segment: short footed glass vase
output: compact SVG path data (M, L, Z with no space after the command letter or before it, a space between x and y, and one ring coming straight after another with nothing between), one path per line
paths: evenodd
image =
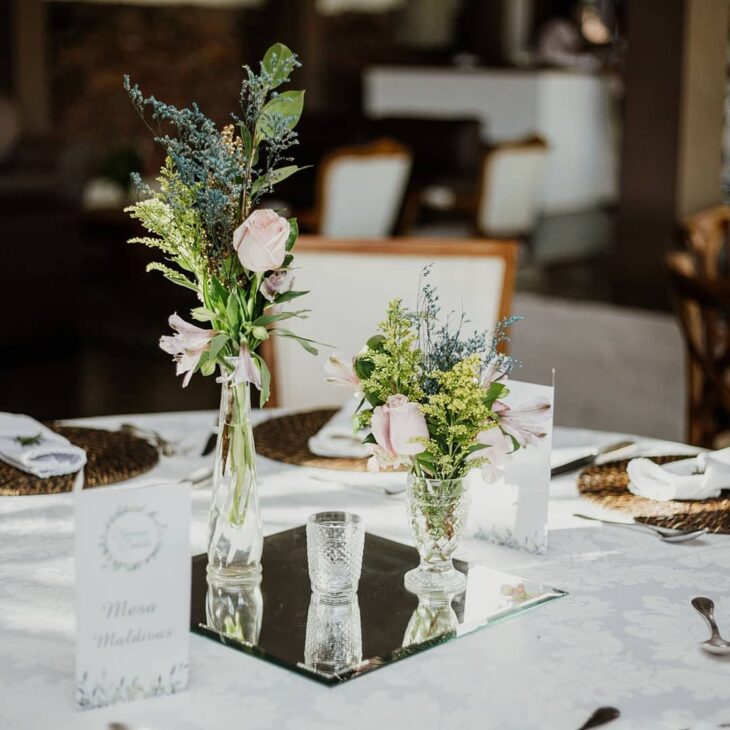
M468 480L464 477L457 479L428 479L410 472L407 481L407 506L410 529L420 557L420 565L406 574L404 581L406 589L416 594L440 593L458 594L466 588L466 576L454 567L452 557L458 545L460 536L468 518L469 502Z

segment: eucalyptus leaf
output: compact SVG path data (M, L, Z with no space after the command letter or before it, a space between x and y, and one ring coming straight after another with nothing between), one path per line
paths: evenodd
M275 135L274 124L278 118L282 118L287 128L291 130L295 127L302 113L304 100L304 91L291 91L283 92L265 104L257 123L257 133L266 137L271 137Z
M297 65L296 56L287 46L281 43L276 43L267 50L261 63L262 71L266 73L269 77L268 84L270 89L274 89L287 81L291 73Z

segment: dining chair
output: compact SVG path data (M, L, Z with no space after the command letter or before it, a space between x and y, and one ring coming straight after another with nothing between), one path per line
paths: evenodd
M272 404L292 408L303 408L343 403L352 395L348 390L325 383L324 363L333 349L348 358L360 351L385 317L387 305L393 298L402 298L406 306L415 308L424 268L433 265L426 281L437 287L443 316L449 316L454 324L463 311L469 318L467 330L491 331L498 320L510 314L518 251L517 242L456 239L399 238L383 240L364 239L348 240L301 235L295 250L295 289L310 291L301 301L311 311L307 320L297 322L296 333L332 347L321 347L318 357L312 357L291 340L275 337L265 342L264 355L272 368L274 389Z
M730 275L730 205L721 205L705 209L685 219L682 224L685 247L695 258L702 273L709 278Z
M539 136L531 136L522 140L501 143L491 148L483 155L476 196L475 217L475 227L480 235L493 238L528 238L534 231L539 211L539 200L549 148L545 139Z
M689 443L709 448L714 447L716 437L730 426L730 278L708 278L694 256L687 252L670 252L666 259L688 356L687 409L687 439Z
M323 159L318 168L314 210L300 216L300 223L306 228L324 236L350 238L381 238L391 235L396 225L408 184L412 163L412 155L407 147L391 139L380 139L364 145L342 147L331 152Z

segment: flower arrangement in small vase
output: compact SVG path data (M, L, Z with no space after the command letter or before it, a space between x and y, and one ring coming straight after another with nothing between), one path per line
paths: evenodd
M467 586L464 574L454 568L452 558L468 516L469 495L466 477L471 470L480 469L485 482L492 483L501 478L509 455L538 441L544 434L542 424L550 414L550 402L542 397L513 409L503 401L509 392L506 382L514 361L499 353L500 345L508 339L506 331L516 318L500 321L491 337L481 332L464 337L465 318L463 314L455 327L441 321L437 292L427 282L422 286L416 311L408 311L399 298L392 301L377 334L368 340L363 350L348 363L335 353L327 362L328 381L356 388L362 398L356 413L356 427L367 432L363 442L370 445L369 470L406 469L409 526L420 556L420 565L405 575L406 588L416 593L459 593Z
M151 262L146 269L161 272L169 281L194 292L198 301L189 313L192 319L207 326L195 325L174 313L168 321L175 334L161 337L160 347L173 357L185 387L195 371L207 376L217 374L222 386L218 438L209 524L208 572L211 576L241 585L260 580L263 539L256 486L255 451L250 416L252 386L259 390L261 406L269 399L270 373L257 348L271 336L292 338L314 355L317 351L312 342L281 326L282 321L306 317L306 310L284 311L282 305L307 293L294 290L291 270L298 231L296 219L285 219L272 210L258 208L263 195L299 169L285 153L298 140L294 129L302 112L304 91L278 91L299 64L296 56L283 44L276 44L267 50L257 73L247 66L241 88L239 115L232 115L232 123L220 130L196 105L181 110L145 95L125 77L124 87L137 111L167 154L156 189L143 185L139 176L132 177L141 200L126 210L152 235L131 240L160 250L166 262Z

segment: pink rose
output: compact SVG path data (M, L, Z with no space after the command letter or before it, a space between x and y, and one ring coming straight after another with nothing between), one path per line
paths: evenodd
M242 265L248 270L255 273L262 273L266 271L278 269L283 263L286 253L286 246L290 233L290 224L286 219L276 214L273 210L262 209L254 211L233 233L233 247L236 251Z
M373 462L368 468L383 466L395 466L405 462L404 458L418 454L425 450L429 435L425 418L417 403L410 402L404 395L389 396L387 403L374 409L371 426L377 445L373 450Z
M177 363L176 375L186 374L183 383L183 387L187 386L198 363L203 353L209 348L211 339L217 334L215 330L207 330L188 323L175 313L169 317L169 325L177 333L171 336L161 336L159 345L162 350L173 356L173 360Z

